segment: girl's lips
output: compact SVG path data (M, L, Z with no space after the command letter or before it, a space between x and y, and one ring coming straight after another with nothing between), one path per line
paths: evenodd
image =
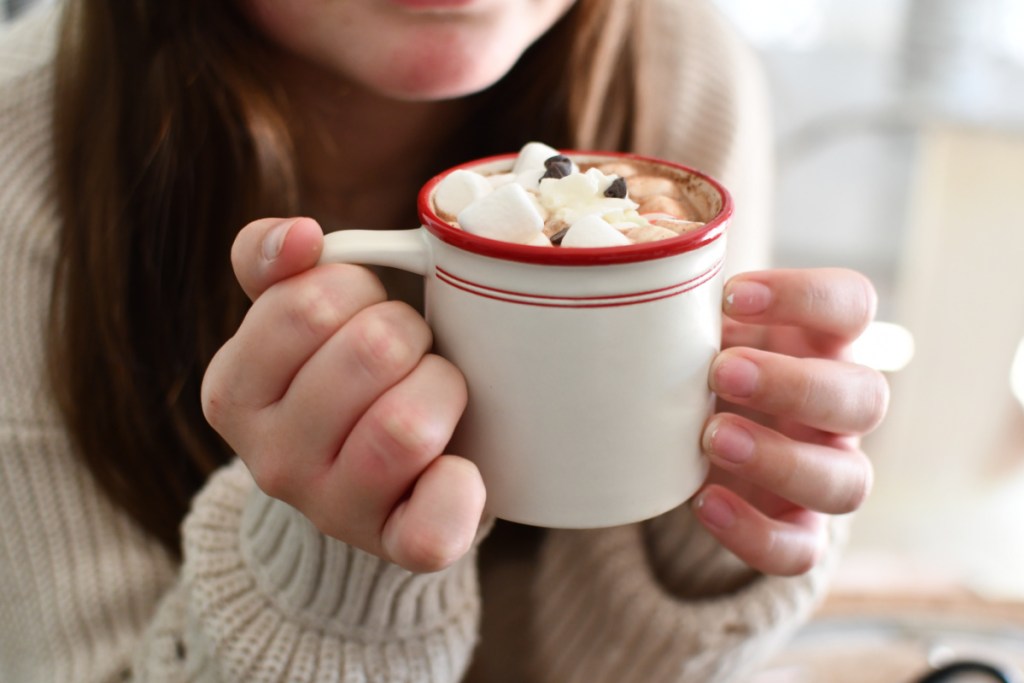
M477 1L475 0L390 0L395 4L413 10L437 10L456 9L468 6Z
M455 10L467 7L477 2L477 0L389 0L393 3L408 10L421 11L432 11Z

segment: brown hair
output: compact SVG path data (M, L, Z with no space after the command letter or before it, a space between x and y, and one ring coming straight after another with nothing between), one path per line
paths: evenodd
M107 495L175 555L179 553L179 525L191 499L210 472L230 458L230 452L204 420L198 400L201 377L211 356L239 324L247 303L231 272L229 253L235 229L260 216L299 214L299 190L283 99L274 91L271 52L230 2L142 0L114 3L73 0L67 3L58 58L55 103L56 184L62 220L49 345L56 394L78 452ZM581 0L568 16L528 51L509 75L478 98L480 128L438 166L477 155L513 150L530 138L561 146L586 144L572 134L595 96L588 59L599 40L607 41L608 16L622 11L623 0Z

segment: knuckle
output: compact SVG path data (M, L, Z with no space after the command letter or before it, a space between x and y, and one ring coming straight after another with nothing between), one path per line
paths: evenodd
M880 371L873 371L876 378L875 384L876 388L874 407L874 413L872 423L872 428L877 427L884 419L887 413L890 400L890 387L887 379Z
M308 510L303 510L303 514L317 531L325 536L347 543L351 542L349 531L339 521L335 515L330 514L328 510L321 506L311 506Z
M428 573L442 570L454 564L460 556L460 547L442 535L433 533L428 530L423 530L415 535L408 535L404 538L402 564L411 571L422 573Z
M862 393L864 404L863 410L864 422L861 428L862 433L871 432L879 426L887 414L890 397L890 390L888 380L879 370L863 367L866 374Z
M208 375L201 384L200 397L201 407L205 420L219 433L226 423L226 415L228 414L230 401L227 394L215 379Z
M829 514L840 515L851 513L859 509L866 501L869 496L873 486L873 468L868 458L860 451L847 453L847 459L841 468L841 475L833 477L832 481L825 483L823 488L825 495L821 500L821 511Z
M235 431L234 426L248 408L238 400L237 392L233 391L230 380L231 371L224 369L223 354L225 349L223 347L209 364L200 386L200 407L204 418L213 429L226 438L229 432Z
M818 564L820 553L816 547L808 547L797 552L791 559L786 569L785 573L792 576L797 576L805 574L811 571Z
M851 275L855 282L859 298L859 302L857 307L858 319L861 329L866 328L869 323L873 320L877 312L878 300L877 292L871 280L865 275L857 271L850 271Z
M819 562L822 550L818 544L800 539L791 538L792 534L778 531L771 534L772 541L770 545L770 550L765 551L765 556L769 558L774 556L776 565L773 572L782 576L797 576L805 574L812 570Z
M329 287L323 278L309 277L295 284L285 312L288 324L297 329L305 331L315 339L323 339L334 333L349 318L349 312L337 295Z
M874 477L874 469L866 456L860 454L856 468L855 483L851 486L846 500L838 512L842 514L853 512L859 509L867 500L873 487Z
M248 458L246 462L255 483L267 496L288 502L292 489L292 468L288 466L284 459L275 457L271 454L263 454L259 456Z
M407 400L390 396L382 399L382 405L373 414L372 427L384 449L389 452L398 452L408 459L423 461L436 456L444 447L447 441L447 431L443 429L435 418Z
M422 350L415 343L414 334L409 328L408 318L402 315L393 315L394 308L382 304L381 311L366 312L352 320L351 338L356 359L371 377L389 380L401 375L411 369L422 354Z
M824 554L824 536L820 533L812 533L806 530L796 531L782 527L770 530L765 534L763 544L756 553L757 564L749 563L753 566L767 573L782 576L798 576L808 573L818 565Z

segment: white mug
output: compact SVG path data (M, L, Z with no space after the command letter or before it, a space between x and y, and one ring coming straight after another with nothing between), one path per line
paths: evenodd
M433 209L432 192L450 169L425 184L417 197L421 227L399 231L346 230L327 234L321 262L343 262L396 267L425 277L425 316L434 334L435 350L461 370L468 384L468 404L448 451L471 459L481 471L487 494L487 510L496 517L525 524L557 528L589 528L625 524L654 517L685 502L701 486L709 467L699 439L714 402L707 381L710 363L720 347L725 232L732 215L731 196L717 181L689 168L644 157L610 153L566 152L577 164L628 159L658 164L663 172L678 175L692 204L704 214L706 225L671 239L619 247L581 248L531 246L497 241L464 232L440 219ZM487 174L509 171L516 155L505 155L457 166Z

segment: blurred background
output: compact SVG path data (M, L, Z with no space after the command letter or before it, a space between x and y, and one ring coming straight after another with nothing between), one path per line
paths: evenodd
M840 575L839 590L903 593L962 590L992 600L1024 601L1024 98L1024 0L715 0L761 54L774 90L779 172L777 264L783 266L848 266L871 275L880 293L879 323L860 341L858 358L889 373L893 392L889 419L866 443L878 469L874 493L854 526L852 545ZM0 0L2 16L10 19L30 4L30 0Z
M1024 0L774 0L716 0L762 54L775 94L779 180L776 264L786 266L833 265L853 267L872 276L880 295L879 323L862 341L861 360L890 372L892 399L888 420L865 444L876 465L876 488L857 520L842 579L848 588L926 591L955 586L992 599L1024 600L1024 123Z

